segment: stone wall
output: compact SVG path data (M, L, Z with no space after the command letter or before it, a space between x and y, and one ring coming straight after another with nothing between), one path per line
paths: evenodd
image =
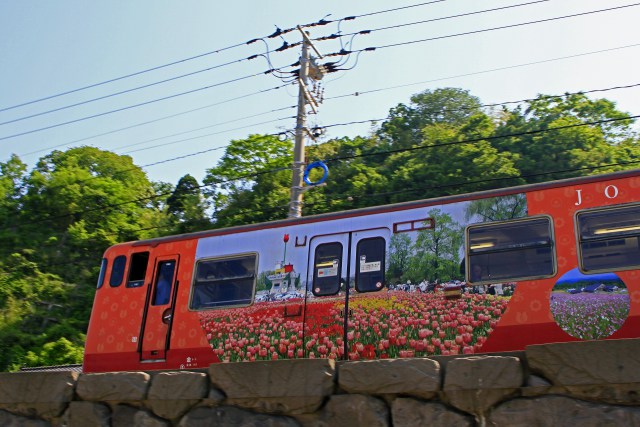
M208 371L181 372L126 372L99 374L80 374L75 372L0 373L0 426L147 426L151 427L178 426L361 426L517 426L623 426L640 425L640 339L529 346L525 352L467 357L341 362L323 359L221 364L212 365Z

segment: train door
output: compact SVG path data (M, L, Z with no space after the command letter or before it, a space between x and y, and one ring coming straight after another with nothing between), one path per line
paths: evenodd
M308 357L322 357L333 351L335 358L345 358L350 350L348 342L354 338L350 325L354 320L354 312L350 305L366 294L372 292L379 292L385 289L384 275L386 250L390 233L388 228L355 231L318 236L311 239L309 250L309 264L307 281L312 296L307 298L305 321L305 346ZM386 292L377 295L386 297Z
M140 349L142 361L165 360L168 348L175 302L175 297L178 284L177 279L179 255L171 255L156 258L152 285L149 287L143 320Z

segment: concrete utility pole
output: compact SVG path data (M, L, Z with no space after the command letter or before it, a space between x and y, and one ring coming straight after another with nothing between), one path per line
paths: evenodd
M308 104L315 113L318 103L310 92L307 87L309 76L310 57L308 48L312 48L321 57L309 38L307 33L298 27L303 36L302 51L300 58L300 69L298 81L299 90L296 125L295 132L294 159L292 169L292 185L290 194L289 213L288 218L298 218L302 216L303 194L306 189L303 186L303 177L305 165L305 133L309 132L306 126L306 108ZM322 74L316 71L314 76L320 75L320 79Z

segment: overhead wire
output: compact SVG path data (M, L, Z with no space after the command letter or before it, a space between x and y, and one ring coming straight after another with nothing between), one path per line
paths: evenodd
M480 32L491 31L525 25L561 19L614 10L640 5L639 2L634 4L626 5L568 15L523 23L509 25L480 30L424 39L367 48L354 51L343 51L325 55L326 56L343 56L348 54L374 50L414 43L429 41L458 36L473 34ZM253 77L263 74L267 74L275 70L272 68L264 72L242 77L192 90L144 102L97 114L92 115L77 119L15 134L7 136L0 137L0 141L41 131L94 118L153 103L199 91ZM541 1L549 1L547 0L538 0Z
M619 6L589 11L555 17L536 20L513 24L499 26L477 30L462 32L441 36L437 36L421 39L388 44L377 46L373 46L357 50L349 51L343 51L325 54L324 57L341 56L361 52L365 52L378 50L388 48L439 40L476 34L531 25L536 24L555 21L606 12L639 6L640 2Z
M192 109L165 116L159 118L138 123L109 131L70 141L38 150L22 154L19 156L25 156L73 144L108 135L141 126L158 122L194 112L228 103L264 93L281 89L288 85L280 85L278 86L253 92L247 94L234 97L221 101Z
M145 69L84 86L24 102L6 107L0 108L0 112L6 111L36 103L104 85L136 76L201 58L246 45L249 45L263 38L272 38L294 31L298 26L282 30L278 28L273 34L267 36L257 37L244 42L238 43L225 47L195 55L185 58ZM442 2L447 0L434 0L432 1L374 12L342 18L341 20L348 20L384 13ZM332 21L328 21L320 20L320 21L302 25L299 27L304 28L314 27L320 25L325 25Z
M398 149L386 150L374 153L363 153L354 155L334 157L335 158L324 159L325 163L367 157L394 154L454 145L476 143L483 141L489 141L499 139L524 136L575 128L630 120L639 118L640 114L588 122L583 122L574 124L500 135L472 138L459 141L446 142ZM138 203L155 199L172 194L172 191L135 199L114 204L87 209L28 222L17 225L13 223L12 227L29 225L83 214L101 209L112 208L134 203ZM241 176L218 181L210 184L203 184L194 188L201 188L244 179L258 177L267 174L274 173L290 169L289 165L288 167L275 168Z
M256 73L205 86L196 89L185 91L167 96L115 109L104 112L91 115L68 121L47 126L11 135L0 137L0 141L1 141L42 131L91 119L139 107L189 94L240 81L265 74L269 72L269 71Z
M493 103L480 105L476 108L483 108L501 106L512 104L518 104L532 101L540 99L548 99L561 98L581 94L593 93L632 88L640 86L640 82L635 84L622 85L605 88L586 90L575 92L569 92L559 95L542 95L536 98L530 98L513 101L506 101L499 103ZM229 145L224 145L177 156L172 157L158 161L141 165L115 172L112 177L114 177L120 174L161 164L163 164L227 148ZM242 127L180 140L171 142L174 143L184 142L202 137L210 136L236 130L254 126L270 122L263 122ZM372 119L327 125L322 127L333 127L372 122L377 122L387 120L390 116L384 118ZM77 180L73 182L75 184L88 182L101 177L93 176L86 179ZM294 130L290 130L266 135L269 136L281 136ZM467 110L464 108L448 109L449 112ZM48 187L54 189L66 186L67 184L60 184L62 185ZM137 145L137 143L129 145L118 148L124 148ZM279 120L289 119L287 118L280 118Z

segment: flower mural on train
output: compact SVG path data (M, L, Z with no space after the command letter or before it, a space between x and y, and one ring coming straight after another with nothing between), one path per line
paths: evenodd
M561 277L554 287L550 300L550 309L557 324L567 333L576 338L587 340L600 339L608 337L617 331L624 323L629 315L630 303L627 287L617 275L613 273L590 275L581 274L578 269L573 269Z
M367 295L359 295L353 299L347 335L349 359L397 358L455 354L470 354L478 352L493 330L508 304L508 298L476 294L466 294L455 300L447 300L441 291L425 294L393 291L382 297ZM336 300L321 299L307 304L307 327L298 321L289 320L285 317L283 304L258 303L248 308L227 309L201 313L201 323L213 351L223 361L272 360L303 357L336 359L344 356L343 318L341 313L342 303Z
M379 287L363 290L353 279L347 281L347 248L341 254L315 261L316 252L304 236L296 236L296 244L288 250L289 234L280 235L281 245L273 238L269 251L261 251L263 264L258 274L255 302L247 307L218 308L199 312L201 326L213 351L222 362L288 359L292 358L373 359L420 357L436 355L471 354L479 352L507 308L511 292L489 295L489 285L469 286L464 283L463 248L464 227L469 223L508 219L526 215L526 201L523 194L478 201L469 201L443 206L436 206L424 211L421 219L400 223L408 231L389 233L382 248L387 251L386 262L382 264L356 254L359 264L352 263L352 269L369 266L368 272L385 268L384 282ZM314 284L314 265L322 277L336 282L328 293ZM345 311L347 286L349 291L348 307ZM330 245L340 245L329 238ZM508 290L512 291L515 284L509 284Z

